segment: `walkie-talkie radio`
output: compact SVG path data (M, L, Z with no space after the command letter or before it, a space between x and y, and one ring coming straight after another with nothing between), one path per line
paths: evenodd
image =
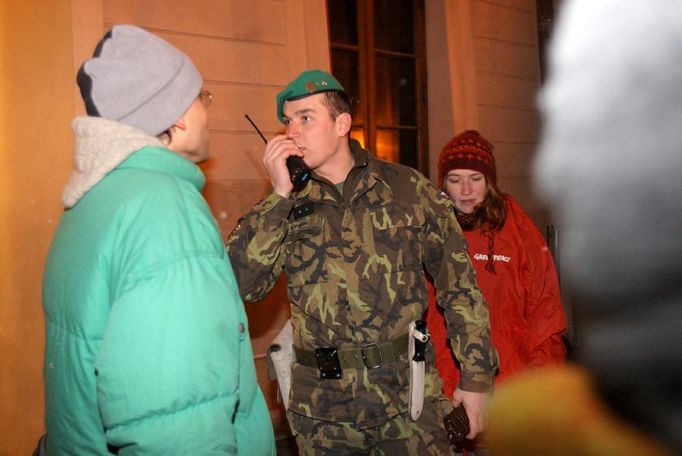
M444 421L444 425L449 439L453 446L461 445L470 431L469 420L464 406L461 404L452 411L452 412L445 416Z
M301 157L292 155L287 158L286 163L290 176L295 191L299 191L305 186L311 175L311 171L304 161ZM251 124L267 145L267 140L259 129L249 116L245 114L246 118Z

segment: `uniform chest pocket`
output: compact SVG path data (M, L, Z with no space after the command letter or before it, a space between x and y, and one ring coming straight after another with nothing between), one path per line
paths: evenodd
M373 229L373 238L376 255L386 267L386 272L392 272L417 269L421 268L422 258L421 233L426 220L423 207L413 205L390 205L373 210L369 214Z
M286 253L285 268L290 286L298 286L313 283L327 281L327 269L325 265L325 252L327 248L328 237L325 230L326 226L325 221L316 214L301 220L293 222L289 225L288 231L284 241L284 248Z

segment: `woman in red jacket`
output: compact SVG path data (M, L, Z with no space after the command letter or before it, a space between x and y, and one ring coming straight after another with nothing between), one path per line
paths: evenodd
M501 383L520 370L565 361L566 351L562 336L566 328L566 317L561 301L557 275L550 252L542 236L532 221L511 196L501 193L497 186L496 168L492 145L473 130L468 130L454 137L442 150L438 161L439 185L454 202L456 214L468 244L468 252L475 269L478 283L488 304L493 342L499 354L500 366L496 384ZM444 381L444 393L451 398L459 380L459 372L447 341L447 334L442 312L436 306L432 287L430 287L430 301L426 319L436 351L436 365Z

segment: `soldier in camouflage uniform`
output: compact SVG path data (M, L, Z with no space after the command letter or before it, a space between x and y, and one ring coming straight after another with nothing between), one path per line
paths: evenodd
M433 365L433 349L427 350L424 409L418 420L413 421L408 413L409 371L407 348L408 323L422 318L428 303L424 279L424 267L435 280L439 304L443 305L453 349L462 367L462 379L452 402L464 402L471 424L471 438L482 428L482 414L486 396L491 389L498 358L491 344L487 307L475 281L475 276L451 203L425 177L409 167L377 160L349 136L351 121L349 100L341 84L329 74L316 70L304 72L277 96L278 117L286 125L286 133L269 140L263 161L273 186L272 192L242 219L228 242L228 250L244 301L256 301L267 295L284 269L287 278L295 353L287 415L302 454L447 454L452 451L441 422L453 405L442 396L440 379ZM290 155L302 156L313 171L312 177L303 189L294 190L285 162Z

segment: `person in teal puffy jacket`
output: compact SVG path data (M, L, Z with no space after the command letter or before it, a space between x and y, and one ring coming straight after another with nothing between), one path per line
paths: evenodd
M47 435L40 444L44 453L55 455L127 454L154 455L275 454L274 437L269 413L256 376L246 314L216 223L201 193L206 179L196 164L208 157L207 110L212 95L202 88L202 78L189 58L166 41L136 26L117 25L101 39L92 58L84 62L76 78L89 116L77 117L72 124L76 140L75 167L62 197L66 208L53 239L44 273L43 294L46 328L46 347L44 365Z

